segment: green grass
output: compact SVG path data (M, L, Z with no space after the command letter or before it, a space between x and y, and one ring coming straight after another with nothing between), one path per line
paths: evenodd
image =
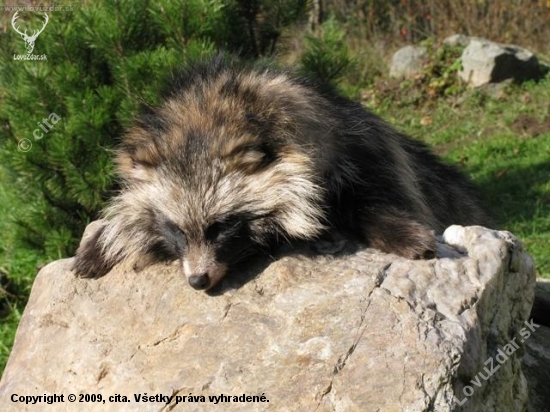
M543 277L550 278L550 104L550 77L542 81L509 86L495 98L478 91L468 91L460 98L461 104L453 103L452 99L443 99L423 105L407 104L396 104L395 96L371 108L404 131L430 144L434 150L450 162L459 164L480 187L487 207L500 229L509 230L523 240L528 251L535 259L538 274ZM529 124L522 127L522 119L529 119Z

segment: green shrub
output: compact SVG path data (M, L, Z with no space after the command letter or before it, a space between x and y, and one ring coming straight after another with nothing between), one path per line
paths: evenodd
M0 17L0 23L7 29L0 31L0 211L3 217L0 225L3 235L0 241L0 318L11 326L0 329L0 369L11 344L16 322L23 308L36 270L45 262L73 255L86 223L96 219L106 200L118 190L110 154L141 104L155 104L159 85L171 70L187 60L216 53L221 50L248 58L262 57L274 52L283 28L305 17L305 0L168 0L136 2L127 0L107 0L99 2L87 2L72 12L50 12L47 26L37 39L32 54L47 56L47 60L37 61L14 60L13 55L25 53L25 45L20 36L9 27L14 11L8 11ZM44 13L20 11L17 22L22 30L42 27Z
M319 33L315 35L310 34L306 36L306 44L300 62L305 73L326 82L336 83L346 76L355 65L355 61L352 57L345 41L345 32L335 18L330 18L321 25Z

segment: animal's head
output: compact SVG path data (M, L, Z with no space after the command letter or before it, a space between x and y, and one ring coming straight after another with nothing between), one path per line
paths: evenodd
M191 286L197 289L208 289L218 283L231 265L249 256L255 246L264 245L277 238L312 238L322 229L323 209L319 206L323 194L311 155L285 137L285 133L298 133L296 122L277 106L277 94L266 89L280 90L276 83L282 80L218 73L214 78L206 79L173 94L159 108L147 110L127 135L117 154L118 172L124 183L122 191L105 211L106 224L103 231L77 251L76 270L85 277L87 269L94 276L105 274L117 261L148 255L152 261L167 260L180 260L182 269Z

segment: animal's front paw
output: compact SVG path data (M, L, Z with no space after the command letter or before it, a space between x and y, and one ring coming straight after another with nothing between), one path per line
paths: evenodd
M100 239L104 229L104 224L97 224L99 225L87 228L76 254L72 269L77 277L88 278L95 278L102 277L110 271L114 265L114 263L107 260L102 253ZM95 225L95 221L94 223L89 226Z
M435 232L427 226L409 217L403 212L390 211L385 213L375 214L368 219L364 225L367 239L369 246L380 250L387 253L392 253L410 259L430 259L436 257L437 247Z
M396 246L393 252L408 259L416 260L421 259L431 259L436 258L437 246L434 232L424 227L423 229L419 229L416 233L412 233Z

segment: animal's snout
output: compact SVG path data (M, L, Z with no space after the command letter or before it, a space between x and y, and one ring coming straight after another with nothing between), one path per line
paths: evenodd
M211 282L208 273L202 273L204 274L197 275L193 275L188 278L188 283L189 281L190 286L197 290L204 290L209 288Z

